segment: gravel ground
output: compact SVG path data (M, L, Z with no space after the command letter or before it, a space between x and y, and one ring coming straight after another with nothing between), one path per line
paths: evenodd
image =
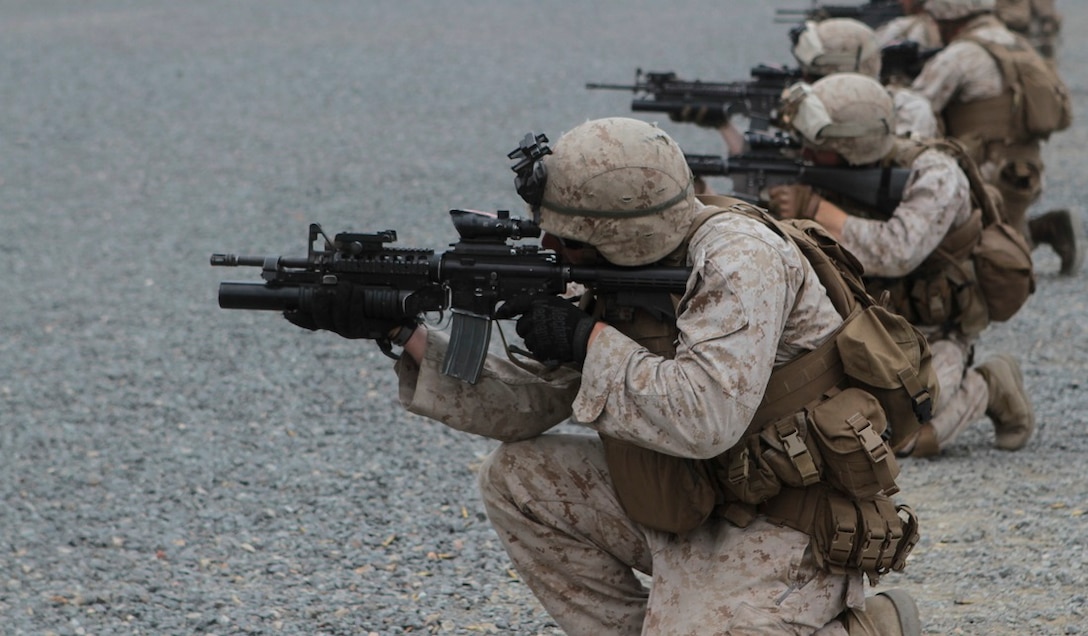
M702 0L664 5L649 0L429 2L425 0L170 2L163 0L0 0L0 291L0 634L555 634L559 631L519 581L482 512L472 473L494 443L452 432L399 410L389 362L368 344L300 332L272 314L218 310L216 284L233 273L207 267L211 252L294 254L304 251L308 221L360 232L396 228L404 245L442 249L453 237L446 209L520 209L505 155L529 129L556 136L586 118L627 113L627 95L583 89L586 81L628 82L636 65L710 79L741 77L753 63L788 61L786 26L772 23L772 8L803 2L734 3L726 24L722 3ZM1054 254L1038 251L1039 290L1021 314L984 334L980 357L1004 350L1020 356L1037 411L1040 430L1026 450L1012 454L993 450L989 424L974 426L938 460L904 462L903 490L924 521L924 537L907 572L885 579L916 594L930 634L1088 634L1088 499L1083 472L1088 409L1085 275L1059 279ZM1049 188L1040 207L1069 206L1085 215L1076 187L1088 148L1088 128L1081 120L1047 146ZM1088 49L1069 36L1061 65L1082 112L1088 112ZM663 123L690 152L720 152L720 140L703 130ZM1062 1L1069 35L1088 29L1088 5Z

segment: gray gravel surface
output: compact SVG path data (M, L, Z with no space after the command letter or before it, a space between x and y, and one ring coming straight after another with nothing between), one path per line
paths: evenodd
M443 249L454 236L445 211L457 207L521 210L505 155L529 129L557 135L589 117L628 113L628 94L584 90L586 81L628 82L636 66L710 79L741 77L752 63L789 61L785 25L772 24L773 7L804 3L600 1L398 0L336 1L0 0L0 581L0 634L247 634L560 633L514 574L482 512L472 473L493 444L406 414L397 406L390 364L372 345L301 332L273 314L218 310L217 283L257 274L208 268L211 252L294 254L304 251L307 222L320 221L330 230L397 229L403 245ZM979 422L936 461L905 461L903 490L924 521L924 537L907 572L885 580L916 593L929 634L1087 634L1088 495L1083 472L1088 408L1085 275L1059 279L1054 254L1039 250L1039 291L1018 317L984 335L980 357L1004 350L1020 356L1038 414L1039 432L1025 451L994 451L989 423ZM1042 206L1081 206L1088 131L1082 120L1047 146L1049 184ZM1082 112L1088 112L1088 49L1069 35L1061 65ZM720 152L715 134L663 122L690 152ZM1088 5L1061 1L1070 35L1087 32Z

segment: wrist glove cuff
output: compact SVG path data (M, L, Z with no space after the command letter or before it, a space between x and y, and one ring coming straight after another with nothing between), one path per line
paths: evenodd
M573 362L580 367L584 364L588 351L588 342L597 321L587 315L576 324L572 337L572 348Z

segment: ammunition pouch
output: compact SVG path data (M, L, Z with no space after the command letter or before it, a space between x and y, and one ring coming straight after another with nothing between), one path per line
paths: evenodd
M907 558L919 540L918 520L910 506L894 504L887 496L879 495L863 500L851 499L831 489L818 487L801 490L790 490L758 507L758 511L771 521L804 532L812 537L813 554L818 565L834 573L860 570L866 573L874 586L883 574L904 569Z
M870 279L868 287L872 294L887 294L888 306L896 313L905 317L912 325L941 327L947 333L956 328L968 335L977 335L989 324L989 317L985 307L985 300L975 280L974 269L970 259L947 265L939 270L923 276L916 275L895 279Z
M816 442L825 464L824 480L837 491L856 499L869 499L881 493L891 496L899 491L895 481L899 468L891 448L882 436L887 429L887 419L879 401L871 393L855 388L847 388L817 405L808 414Z
M760 504L777 495L785 488L803 488L823 482L853 498L867 498L883 492L889 495L899 492L895 482L899 467L883 435L887 429L887 420L880 402L868 392L855 388L831 388L819 400L789 416L764 425L761 430L746 437L743 443L714 460L714 475L727 500L750 504Z

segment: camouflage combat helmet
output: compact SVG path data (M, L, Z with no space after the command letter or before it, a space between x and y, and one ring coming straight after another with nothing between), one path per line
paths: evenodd
M613 264L624 266L646 265L660 260L678 247L686 236L695 205L693 179L682 150L666 133L655 126L639 120L618 117L587 121L564 134L556 143L553 153L544 159L547 176L539 211L540 227L549 234L586 243L595 247L598 253Z
M803 72L813 80L833 73L846 72L857 72L874 77L879 77L881 66L880 50L873 29L858 20L847 18L832 18L817 22L808 20L803 26L791 32L793 43L792 52Z
M856 73L837 73L823 78L812 84L798 83L788 89L784 104L790 126L801 136L806 146L834 151L852 165L862 165L874 162L886 156L894 145L894 108L892 99L885 88L876 79Z
M988 13L993 11L995 7L995 0L925 0L924 10L932 16L935 20L944 21L958 20L979 13Z

